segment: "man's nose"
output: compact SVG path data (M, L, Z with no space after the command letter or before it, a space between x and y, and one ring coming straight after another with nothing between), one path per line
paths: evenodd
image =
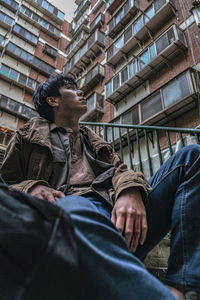
M78 95L79 96L84 96L84 94L82 90L78 90L76 91Z

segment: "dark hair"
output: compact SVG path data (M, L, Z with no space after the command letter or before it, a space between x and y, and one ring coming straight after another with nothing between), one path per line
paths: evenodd
M34 104L36 109L40 116L46 119L52 123L54 119L54 115L52 107L46 102L46 98L49 97L60 97L59 88L65 85L66 84L70 83L76 86L78 86L77 85L73 78L70 77L63 74L52 74L46 81L39 84L33 96Z

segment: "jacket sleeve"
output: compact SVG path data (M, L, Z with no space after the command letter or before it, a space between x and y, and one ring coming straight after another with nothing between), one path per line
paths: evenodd
M146 205L148 202L148 193L151 189L151 188L144 176L142 172L138 172L128 169L127 165L122 162L118 154L114 152L114 151L110 144L106 142L91 130L88 131L90 140L92 143L93 149L95 149L96 154L97 158L103 161L113 165L115 169L114 175L112 179L112 183L114 191L114 195L112 191L109 193L113 203L117 200L121 192L129 188L135 188L141 192L144 204Z
M28 163L26 157L28 157L28 153L26 153L26 156L24 151L28 152L27 146L25 150L25 148L21 137L17 132L12 138L7 147L2 165L1 170L1 174L5 182L9 185L10 185L10 188L16 189L22 192L28 192L34 185L39 184L45 185L49 186L47 182L42 180L27 180L25 173L26 164Z
M139 191L141 192L144 204L147 205L148 201L148 193L151 189L151 188L147 181L142 172L138 172L131 170L128 169L127 165L122 162L119 156L115 153L113 153L112 155L111 153L112 159L112 164L113 164L115 168L115 172L113 178L112 177L112 182L115 193L114 198L115 196L115 201L117 200L121 192L129 188L135 188Z

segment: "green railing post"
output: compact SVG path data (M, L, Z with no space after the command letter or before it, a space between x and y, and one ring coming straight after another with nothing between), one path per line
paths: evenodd
M130 167L133 171L133 169L132 154L130 140L129 130L127 127L127 135L128 147L129 159L130 163Z
M148 140L147 131L145 128L144 131L145 141L147 154L148 160L148 162L150 174L151 177L153 174L153 172L151 160L149 148L149 144Z
M120 156L122 161L124 161L123 152L122 138L121 133L121 129L119 126L119 132L120 146Z
M139 136L138 129L136 129L136 140L138 152L138 156L139 160L140 171L143 172L143 168L141 156L141 152L140 145Z
M168 143L168 147L170 152L170 156L174 155L173 154L173 151L171 143L170 136L168 131L166 131L166 134Z
M106 141L108 141L107 132L107 126L105 125L103 125L103 130L104 134L103 134L105 142Z
M160 163L160 167L163 163L162 154L161 152L160 145L159 141L158 134L157 130L154 130L155 133L157 146L159 158Z

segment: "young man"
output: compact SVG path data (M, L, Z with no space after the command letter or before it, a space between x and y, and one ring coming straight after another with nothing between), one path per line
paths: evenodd
M185 299L183 293L192 291L197 300L200 289L200 240L198 232L199 225L200 189L200 147L195 145L184 148L170 158L148 182L141 173L128 170L113 151L111 146L86 127L79 128L79 119L87 111L87 103L82 91L78 90L75 82L70 78L61 74L53 76L39 86L34 96L35 106L41 117L32 119L22 128L13 137L7 149L1 172L4 180L14 188L51 202L69 212L74 225L78 246L81 264L82 299L127 299L152 299L169 300L175 298L167 288L147 272L137 257L143 258L166 234L171 228L171 249L166 280L166 284L178 299Z

